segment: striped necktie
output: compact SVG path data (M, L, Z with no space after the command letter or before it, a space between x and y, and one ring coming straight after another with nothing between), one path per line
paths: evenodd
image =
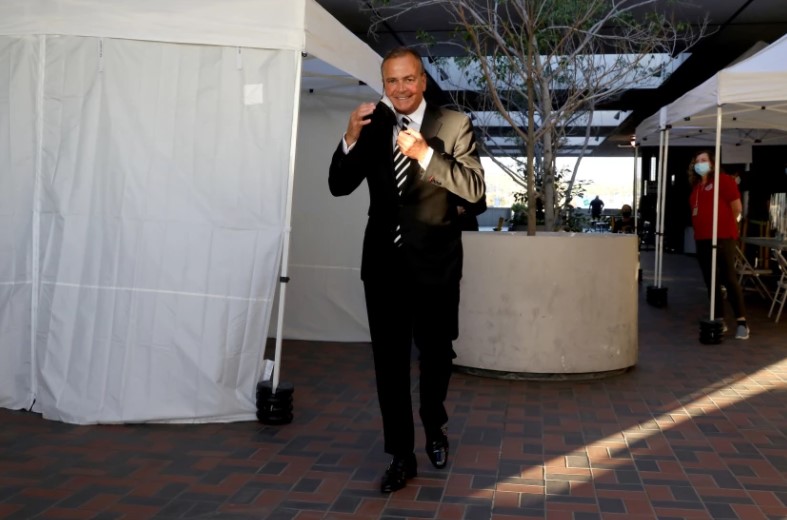
M407 176L407 171L410 165L410 161L408 157L403 154L396 143L393 150L394 175L398 196L402 195ZM396 247L401 247L402 243L401 227L398 223L394 234L394 243ZM400 124L397 125L399 131L406 129L410 121L406 116L402 116Z
M393 152L394 160L394 176L397 189L397 192L401 197L403 190L407 176L407 170L410 165L410 160L400 151L398 144L395 144ZM397 126L399 131L405 130L410 121L406 116L403 116L399 125Z

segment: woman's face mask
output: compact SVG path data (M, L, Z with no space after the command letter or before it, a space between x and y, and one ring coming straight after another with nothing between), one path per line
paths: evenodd
M704 176L708 174L710 170L710 163L708 162L701 162L699 163L695 163L694 168L695 173L696 173L701 176Z

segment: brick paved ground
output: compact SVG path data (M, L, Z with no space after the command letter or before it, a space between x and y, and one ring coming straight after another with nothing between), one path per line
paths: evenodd
M670 305L659 309L645 304L645 287L652 282L652 252L643 252L644 277L640 304L640 358L636 368L623 375L595 382L531 382L498 380L456 373L449 394L451 459L445 471L434 470L419 451L419 475L403 490L387 496L378 492L379 477L385 463L368 345L286 341L284 380L294 385L295 419L289 426L267 426L254 422L200 425L77 426L43 420L37 414L0 409L0 519L175 519L179 518L301 520L398 519L543 519L556 520L627 519L786 519L787 507L787 319L776 325L766 317L767 305L754 293L747 294L752 332L750 341L727 340L714 346L700 344L698 320L707 312L706 296L693 257L665 255L664 280Z

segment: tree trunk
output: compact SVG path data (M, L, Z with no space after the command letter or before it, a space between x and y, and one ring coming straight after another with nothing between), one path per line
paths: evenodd
M528 67L527 90L528 120L527 147L527 183L528 205L528 236L534 236L536 232L535 171L535 142L536 138L535 129L535 124L536 106L534 98L533 69L534 61L538 56L534 57L535 47L533 38L528 38Z
M554 165L555 161L554 152L552 112L552 95L549 83L549 75L545 74L541 56L536 54L534 61L536 70L539 107L541 111L541 123L542 129L541 142L543 146L542 179L542 201L544 209L545 223L545 229L555 231L555 178Z

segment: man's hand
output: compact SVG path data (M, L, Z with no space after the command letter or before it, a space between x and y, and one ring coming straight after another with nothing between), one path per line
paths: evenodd
M404 155L408 157L419 161L423 160L426 156L429 146L421 134L415 130L407 128L399 132L397 139L397 144Z
M363 126L368 125L371 121L370 117L376 107L375 103L363 103L356 108L351 114L349 120L345 135L345 139L347 146L352 146L358 139L362 130Z

